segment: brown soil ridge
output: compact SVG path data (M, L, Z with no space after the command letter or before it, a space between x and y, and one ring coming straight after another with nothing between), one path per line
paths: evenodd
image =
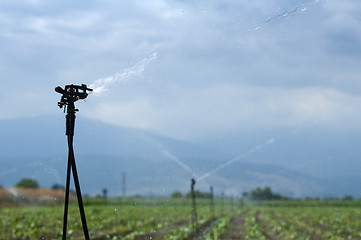
M255 219L257 223L261 226L263 235L268 239L272 240L276 240L280 239L275 235L277 234L273 233L268 224L266 220L265 220L260 216L261 214L260 210L258 210L255 215Z
M220 237L219 239L222 240L238 239L241 240L245 239L246 234L245 219L247 214L248 214L250 210L249 208L247 209L241 213L231 218L227 226L227 232L221 236Z
M63 202L65 198L65 192L62 190L56 190L41 188L31 189L33 188L24 188L13 187L9 188L0 188L0 206L5 207L9 206L28 205L38 204L55 203L55 204ZM70 199L71 201L75 200L75 195L70 192Z
M148 239L157 240L162 240L170 231L175 230L180 226L188 224L191 221L187 220L182 220L167 226L158 230L154 230L147 233L143 235L134 237L134 240L150 240Z
M199 239L199 238L211 225L213 223L218 220L216 219L218 218L212 218L214 219L210 219L204 223L200 225L199 226L196 230L191 232L188 237L187 237L182 240L192 240Z
M21 195L26 196L32 198L46 197L60 199L64 199L65 197L65 192L62 190L56 190L40 188L33 189L27 188L15 188L19 195Z

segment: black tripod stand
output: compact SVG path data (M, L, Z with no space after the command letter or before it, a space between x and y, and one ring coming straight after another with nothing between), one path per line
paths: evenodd
M88 96L87 91L92 91L92 89L86 88L88 87L84 84L80 86L76 85L66 85L64 89L59 86L55 88L55 91L62 94L61 101L57 103L60 108L64 107L64 113L67 106L66 125L66 134L68 138L68 149L69 147L68 156L67 174L66 181L66 190L65 201L64 214L63 231L63 235L62 239L66 240L67 224L68 211L69 195L70 179L71 169L73 172L73 176L75 185L79 208L82 223L85 239L89 240L89 236L81 193L77 171L75 161L73 146L73 141L75 121L75 113L79 110L75 108L75 101L80 99L84 99Z

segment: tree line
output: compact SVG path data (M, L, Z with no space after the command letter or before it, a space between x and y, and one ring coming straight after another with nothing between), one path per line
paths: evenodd
M272 192L272 190L270 187L266 187L262 188L258 187L257 188L252 190L248 192L243 192L242 194L242 198L246 200L260 201L269 200L285 200L289 199L289 198L280 194ZM211 193L207 192L203 192L196 190L194 192L196 198L209 198L211 197ZM177 191L171 194L172 199L173 198L179 198L183 197L190 198L191 196L191 192L189 192L184 195L181 192Z
M270 187L267 186L262 188L258 187L252 190L243 192L242 195L242 199L246 200L255 201L280 200L289 200L290 198L282 195L278 193L274 193ZM28 178L23 178L17 183L16 183L15 187L24 188L29 188L36 189L40 187L39 183L35 180ZM203 198L210 198L212 193L208 192L203 192L195 189L194 193L196 198L202 199ZM183 197L188 198L192 197L190 192L183 194L179 191L175 191L169 196L172 198L181 198ZM60 184L53 184L51 188L53 190L65 190L64 186ZM340 200L354 200L353 195L346 195ZM106 187L102 190L103 194L102 198L107 198L107 191ZM312 200L306 197L305 200ZM0 188L4 188L1 186L0 184ZM101 197L101 195L98 196Z

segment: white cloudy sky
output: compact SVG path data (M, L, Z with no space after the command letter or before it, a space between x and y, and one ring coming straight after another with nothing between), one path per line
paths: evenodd
M56 85L90 83L117 74L128 74L128 78L109 85L108 91L89 97L87 103L78 103L79 114L122 126L146 128L168 136L188 139L208 135L238 131L244 128L276 128L284 126L298 127L316 123L335 128L357 127L361 121L361 2L356 0L294 0L290 1L272 0L232 0L182 1L178 0L122 1L111 0L65 1L29 0L19 1L0 1L0 77L2 85L0 99L0 119L60 114L56 104L60 97L54 90Z

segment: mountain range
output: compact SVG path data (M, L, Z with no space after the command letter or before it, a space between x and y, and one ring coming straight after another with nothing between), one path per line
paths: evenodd
M76 120L74 143L75 156L83 194L95 195L100 194L105 187L110 195L118 196L123 194L123 184L126 184L126 195L168 195L175 191L188 192L190 188L190 178L197 179L196 188L202 191L209 191L210 186L214 187L216 194L223 192L228 195L239 196L244 191L248 191L256 187L269 186L276 192L292 197L341 197L347 193L360 198L361 188L357 184L361 179L360 174L361 164L358 160L361 152L358 146L361 134L356 131L344 132L312 126L297 132L289 129L267 131L251 130L215 137L211 137L189 141L174 139L146 130L120 127L79 116ZM56 183L65 185L65 179L67 159L67 142L65 134L65 118L57 116L36 117L0 120L0 159L1 163L0 174L0 184L5 187L13 186L22 178L31 178L37 180L42 187L49 187ZM123 172L127 182L123 183Z

